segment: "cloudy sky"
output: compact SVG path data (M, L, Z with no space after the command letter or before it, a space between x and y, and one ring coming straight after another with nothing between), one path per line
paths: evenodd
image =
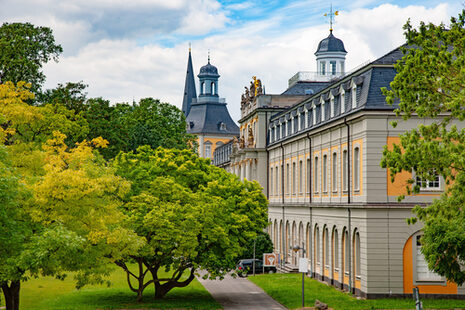
M297 0L293 1L261 0L250 1L226 0L0 0L0 22L27 22L52 28L57 42L62 45L64 51L57 63L48 63L43 70L47 76L45 88L53 88L59 83L82 81L88 85L88 97L103 97L113 102L130 102L145 97L155 97L181 108L189 42L191 42L194 67L196 74L207 61L207 54L210 49L212 64L218 67L221 76L219 86L220 96L226 98L232 118L237 121L240 117L240 95L254 74L261 79L268 93L281 93L286 89L288 79L298 71L316 71L316 66L314 53L320 40L329 35L329 24L323 14L329 10L330 2L317 0ZM456 16L464 6L460 1L441 1L427 0L419 1L333 0L332 5L339 13L334 25L334 35L343 40L347 52L346 69L351 69L369 60L374 60L403 43L402 26L409 17L415 26L421 21L447 24L451 16Z

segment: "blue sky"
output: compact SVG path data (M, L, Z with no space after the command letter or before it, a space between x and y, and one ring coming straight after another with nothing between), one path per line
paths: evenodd
M226 98L234 120L240 119L240 96L244 86L249 84L251 77L255 75L261 79L268 93L281 93L286 89L288 79L298 71L315 71L315 58L313 54L319 41L328 35L329 24L323 14L329 11L330 2L317 0L276 1L186 0L80 0L0 0L0 22L30 22L36 25L51 27L57 40L65 50L58 63L48 63L44 69L47 76L46 88L54 87L59 83L83 81L89 85L88 94L92 97L101 96L115 102L126 102L150 96L181 106L187 59L188 45L191 41L195 72L207 61L207 50L211 50L212 63L218 67L220 76L219 95ZM415 25L420 21L447 22L452 15L456 16L463 7L459 1L387 1L353 0L353 1L332 1L333 8L340 11L334 25L334 34L343 41L348 52L345 66L348 70L370 59L374 60L403 43L402 26L409 17Z

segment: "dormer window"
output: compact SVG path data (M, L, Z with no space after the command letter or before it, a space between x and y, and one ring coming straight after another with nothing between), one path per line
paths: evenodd
M226 124L224 122L220 122L219 127L220 130L222 131L226 131Z
M335 99L334 101L334 97L331 96L330 103L330 116L331 118L334 117L335 106L334 103Z
M345 112L345 93L343 89L342 89L340 97L341 110L341 114Z
M357 92L357 86L354 84L352 88L352 109L356 108L357 106L357 94L356 96Z

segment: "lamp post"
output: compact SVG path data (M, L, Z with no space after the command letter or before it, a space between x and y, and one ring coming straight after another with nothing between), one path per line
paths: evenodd
M308 266L308 261L305 261L304 255L303 254L302 257L299 262L299 270L302 274L302 308L306 307L305 306L304 295L304 283L305 273L307 272ZM296 253L301 250L302 250L302 254L306 253L302 243L302 247L301 247L298 245L294 245L294 246L290 248Z

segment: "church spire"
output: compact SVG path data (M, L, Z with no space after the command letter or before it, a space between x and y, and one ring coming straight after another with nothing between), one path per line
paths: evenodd
M193 98L197 98L193 70L191 52L191 46L189 43L189 51L188 58L187 71L184 90L184 95L183 99L182 110L186 117L189 114L191 106L192 100Z

